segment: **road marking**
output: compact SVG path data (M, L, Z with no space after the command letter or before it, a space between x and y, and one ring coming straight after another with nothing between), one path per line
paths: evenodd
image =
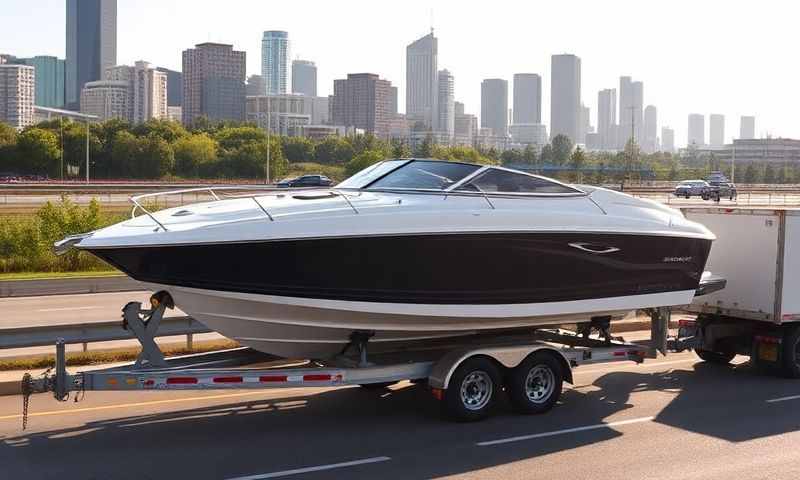
M792 396L781 397L777 398L771 399L766 400L766 403L774 403L786 401L795 400L800 399L800 395L794 395Z
M655 418L654 416L644 417L598 424L540 433L506 438L480 442L475 445L479 446L489 446L522 441L559 435L614 427L653 421Z
M309 467L283 471L233 478L228 480L258 480L283 477L314 472L334 469L361 465L382 462L391 460L391 458L386 456L375 457L339 463Z
M645 362L641 364L621 365L610 365L605 368L600 368L588 369L583 370L579 367L573 370L573 375L612 371L625 368L637 368L637 369L658 367L668 365L691 363L697 363L699 360L695 358L688 358L681 360L676 360L660 362Z
M68 307L52 308L38 309L37 312L50 312L69 311L82 310L99 309L105 307L99 306L82 306L80 307Z

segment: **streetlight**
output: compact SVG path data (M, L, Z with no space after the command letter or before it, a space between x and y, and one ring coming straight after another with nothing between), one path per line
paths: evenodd
M266 171L266 176L265 185L269 185L270 181L269 165L270 163L271 123L270 98L269 93L267 96L267 148Z

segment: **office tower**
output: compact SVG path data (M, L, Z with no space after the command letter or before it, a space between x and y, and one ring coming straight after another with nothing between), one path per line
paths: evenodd
M167 74L167 102L169 107L179 107L183 105L183 75L181 71L176 71L161 67L156 69ZM173 112L177 112L177 110L173 110Z
M689 114L688 119L688 125L687 146L692 146L701 147L705 146L705 133L704 116L701 114Z
M265 95L266 89L266 81L264 77L260 75L252 75L247 78L246 91L246 96L261 96Z
M399 93L398 91L398 87L392 86L390 90L390 113L395 114L395 115L399 113L398 97Z
M585 106L586 105L581 105L579 109L579 125L578 138L577 143L584 144L585 146L586 140L586 135L589 133L593 133L592 130L590 117L591 115L590 108Z
M246 55L245 51L235 51L231 45L212 43L201 43L190 49L183 51L182 64L183 62L184 88L183 123L188 125L198 117L204 116L213 121L224 120L242 121L245 117L245 77Z
M438 78L438 96L437 103L439 110L437 130L445 134L450 138L454 137L455 121L454 90L454 77L447 69L439 71Z
M391 118L390 108L391 84L388 80L380 79L377 74L365 73L349 74L346 79L338 79L334 81L334 94L331 101L332 124L357 128L381 137L388 137Z
M720 114L709 114L709 145L712 147L720 147L724 145L724 122L725 124L724 116Z
M599 148L605 150L617 149L615 126L617 122L616 111L616 89L605 89L598 92L597 129L599 136Z
M579 124L579 111L581 103L581 59L571 53L551 56L551 108L550 133L552 138L560 134L564 134L574 142L578 140Z
M494 136L502 137L508 135L508 82L503 79L484 79L481 85L481 111L480 120L482 128L490 128Z
M288 63L290 48L288 32L284 31L264 31L262 39L262 52L261 75L266 79L266 94L273 95L287 93L289 82Z
M66 26L65 101L68 108L77 109L79 104L81 91L85 83L102 79L105 69L117 64L117 0L66 0Z
M310 96L317 96L317 67L313 61L297 59L292 62L292 93Z
M407 46L406 53L406 117L412 122L421 122L427 130L436 128L438 121L438 90L437 86L438 76L438 40L432 32L424 36Z
M620 77L619 101L619 122L621 129L622 138L618 139L621 143L620 148L624 148L624 146L632 137L640 146L642 142L643 120L643 83L640 81L632 81L631 77L627 76Z
M137 61L134 66L117 66L106 69L105 80L129 82L129 95L128 106L130 110L127 120L134 124L139 124L151 119L168 119L167 87L168 81L167 73L152 68L148 62Z
M28 65L34 67L35 71L35 100L37 106L53 108L63 108L64 104L65 82L65 61L52 56L36 56L29 58L20 58L12 60L9 63Z
M741 116L740 121L740 132L739 139L755 139L755 116Z
M130 121L132 109L131 101L132 97L130 82L125 80L99 80L86 83L81 91L80 104L80 112L98 117L100 121L115 119Z
M523 73L514 75L513 86L513 124L541 124L541 78L538 74Z
M644 111L643 139L642 148L645 153L653 153L658 150L657 110L655 106L649 104Z
M664 152L672 153L675 151L674 136L674 130L668 127L662 127L661 132L661 150Z
M27 65L0 64L0 122L6 123L19 130L34 124L35 82L35 68Z
M477 135L477 119L474 115L465 113L464 103L458 102L454 102L454 121L455 143L463 145L472 145L474 137Z

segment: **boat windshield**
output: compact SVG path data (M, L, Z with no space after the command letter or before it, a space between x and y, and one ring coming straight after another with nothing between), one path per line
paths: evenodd
M358 172L337 185L337 188L348 188L359 189L364 187L395 169L411 161L407 159L402 160L390 160L377 163L370 166Z
M560 194L577 194L584 193L579 190L552 180L528 174L497 168L491 168L465 184L458 187L456 191L468 191L486 193L511 193Z
M368 188L440 190L445 190L482 167L481 166L454 162L414 160L392 171L369 184Z

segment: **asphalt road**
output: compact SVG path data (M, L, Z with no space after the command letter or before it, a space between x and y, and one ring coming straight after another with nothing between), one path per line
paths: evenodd
M507 480L516 478L753 479L799 478L800 472L800 382L755 375L747 364L723 367L701 363L689 352L639 365L624 363L578 367L575 386L564 391L561 404L547 415L518 417L503 403L494 417L476 424L457 424L441 420L438 404L424 387L402 384L379 392L350 388L333 389L120 394L89 392L81 403L59 403L44 394L33 397L28 432L20 431L20 397L0 398L0 464L5 478L199 479L270 478L338 479L343 478L482 478Z

